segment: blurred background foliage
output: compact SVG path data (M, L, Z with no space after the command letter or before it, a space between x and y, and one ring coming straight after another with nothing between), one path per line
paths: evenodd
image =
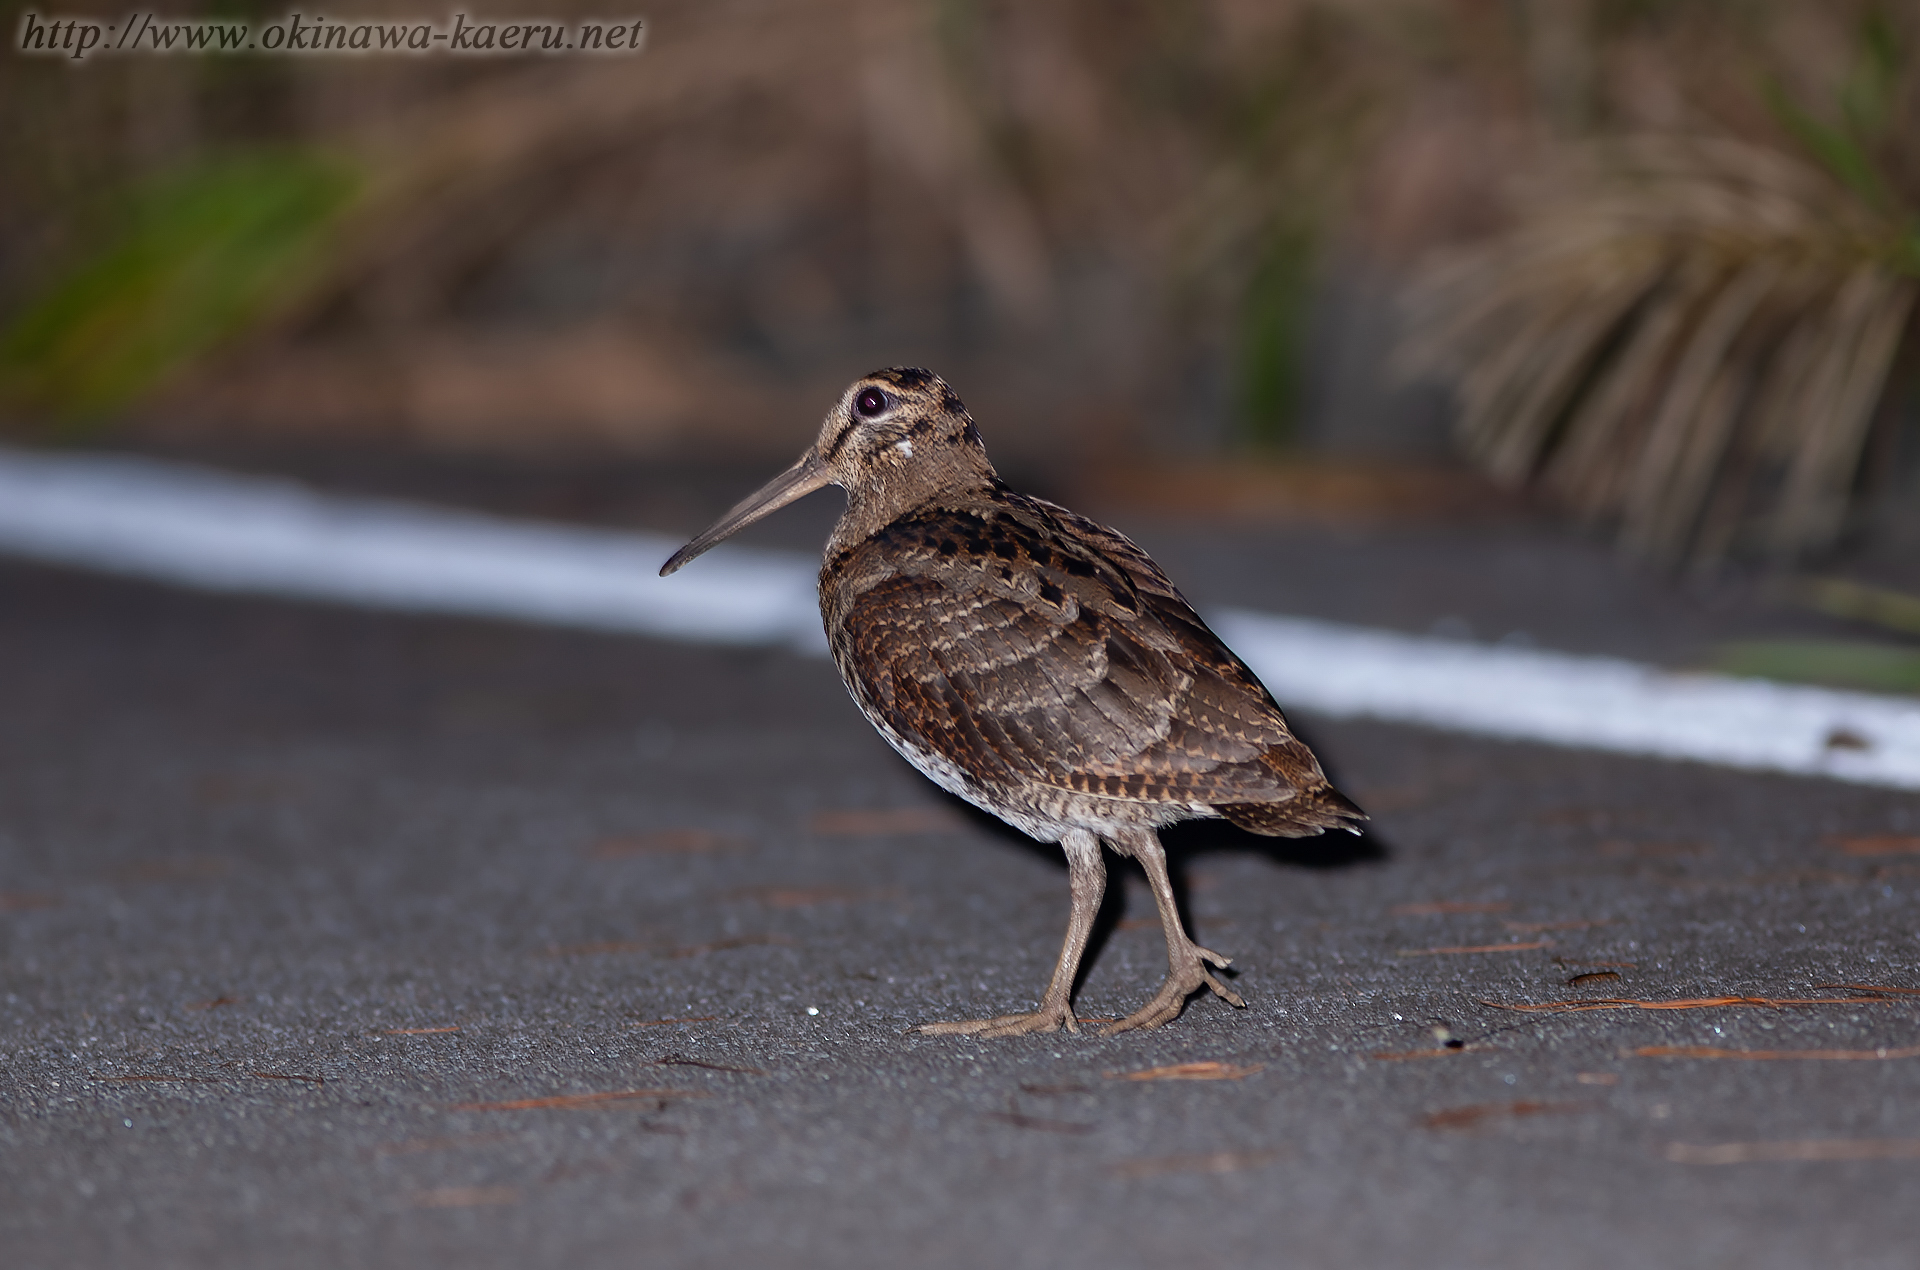
M1859 19L1839 82L1803 101L1776 73L1757 72L1766 115L1748 127L1609 136L1542 161L1509 229L1430 269L1418 294L1410 363L1451 370L1461 384L1461 442L1497 477L1540 483L1588 517L1618 521L1625 546L1662 562L1715 561L1741 547L1789 560L1831 546L1844 530L1887 381L1909 329L1920 268L1920 132L1906 122L1920 106L1920 82L1888 17L1869 8Z
M0 359L21 404L41 410L57 428L90 424L132 404L174 370L208 354L317 280L328 265L326 233L350 200L355 184L351 169L310 153L255 150L235 156L199 158L127 185L101 217L95 245L55 277L8 325Z
M1911 4L1817 0L659 0L643 56L614 60L218 58L7 59L0 114L0 394L15 434L377 441L467 449L615 451L639 455L784 455L846 378L873 365L924 362L957 382L1005 463L1034 472L1292 455L1407 467L1453 454L1614 531L1632 552L1675 566L1744 556L1789 563L1824 552L1915 487L1912 300L1920 263L1920 15ZM405 0L370 0L333 16L411 16ZM502 12L582 15L574 0L516 3ZM256 0L225 0L204 12L264 16Z

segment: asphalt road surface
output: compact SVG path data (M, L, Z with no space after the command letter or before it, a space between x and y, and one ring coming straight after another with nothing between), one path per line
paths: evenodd
M1164 1031L977 1041L909 1035L913 1023L1031 1008L1051 966L1067 912L1061 860L939 794L877 740L822 659L204 595L7 563L0 589L0 1258L7 1266L1134 1267L1914 1267L1920 1160L1920 806L1912 794L1299 717L1339 783L1376 817L1370 838L1277 843L1215 828L1171 834L1195 938L1232 957L1245 1011L1199 997ZM1523 629L1545 646L1687 663L1717 637L1811 627L1739 588L1689 592L1624 570L1592 544L1499 524L1215 532L1147 525L1140 535L1196 599L1418 629L1455 618L1489 638ZM1147 999L1165 968L1150 898L1130 865L1115 880L1078 1005L1083 1018L1115 1017ZM823 495L762 540L815 542L832 509ZM747 478L719 483L655 525L691 528ZM527 511L546 497L501 479L465 501ZM1513 1007L1599 999L1680 1005L1724 998L1733 1004L1524 1012ZM411 492L464 496L415 472Z

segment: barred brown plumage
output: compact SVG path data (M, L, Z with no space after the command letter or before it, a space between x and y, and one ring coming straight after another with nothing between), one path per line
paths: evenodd
M849 505L828 542L820 580L821 609L833 656L854 700L890 744L937 784L1042 841L1061 842L1070 866L1072 908L1066 941L1039 1011L980 1020L922 1025L923 1032L1003 1035L1077 1026L1069 997L1105 885L1100 842L1140 861L1153 888L1168 946L1170 973L1154 1001L1106 1030L1155 1027L1177 1016L1189 994L1204 986L1236 1006L1245 1003L1207 970L1228 960L1191 942L1180 922L1157 830L1182 819L1223 818L1256 833L1296 837L1356 826L1365 814L1334 789L1258 678L1216 637L1154 562L1125 536L1052 503L1012 491L995 475L967 409L942 379L918 368L893 368L857 380L829 413L816 443L801 460L683 548L661 570L668 574L743 526L827 483L845 487Z

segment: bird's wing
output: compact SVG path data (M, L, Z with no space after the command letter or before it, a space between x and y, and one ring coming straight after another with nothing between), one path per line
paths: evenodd
M1143 553L1117 534L1093 535L1077 516L1065 521L1047 504L1011 498L994 506L928 510L889 526L846 561L844 598L829 616L842 669L857 693L894 731L988 784L1031 783L1134 801L1204 804L1280 801L1323 777L1262 686L1205 625Z

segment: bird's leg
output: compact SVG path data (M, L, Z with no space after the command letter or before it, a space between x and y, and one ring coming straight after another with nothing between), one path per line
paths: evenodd
M1230 960L1190 941L1183 927L1166 866L1165 853L1153 828L1127 830L1113 838L1116 850L1140 860L1152 888L1167 945L1169 972L1159 992L1144 1008L1104 1028L1102 1035L1157 1027L1177 1018L1188 996L1204 986L1234 1006L1244 1008L1246 1002L1212 975L1207 966L1226 967Z
M1070 870L1071 911L1065 938L1053 975L1039 1009L1032 1013L1000 1016L986 1019L920 1025L916 1030L927 1034L996 1037L1053 1031L1063 1026L1077 1033L1078 1025L1071 1008L1071 996L1081 960L1105 892L1105 867L1099 840L1089 831L1075 828L1061 840Z

